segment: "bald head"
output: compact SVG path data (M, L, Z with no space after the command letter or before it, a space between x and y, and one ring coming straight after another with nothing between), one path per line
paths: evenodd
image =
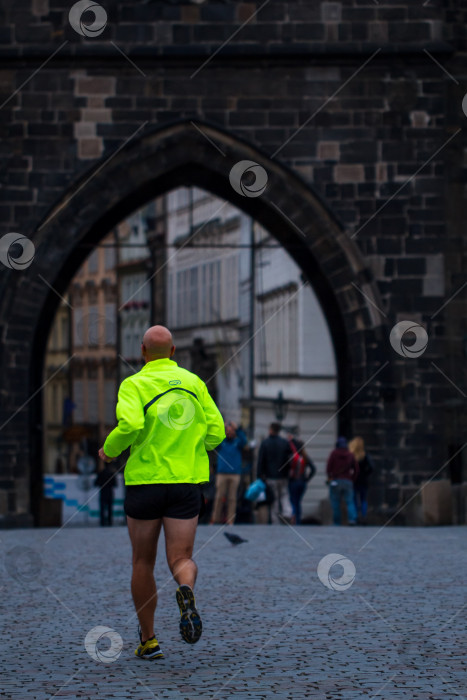
M146 362L149 362L153 360L172 357L175 351L175 347L173 344L172 334L165 326L157 325L149 328L144 335L142 345L142 355Z

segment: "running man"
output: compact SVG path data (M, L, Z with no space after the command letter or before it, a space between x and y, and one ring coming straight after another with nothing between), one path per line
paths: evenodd
M126 494L124 506L133 553L131 591L139 622L140 643L135 652L136 656L148 659L161 658L163 654L154 633L154 617L157 601L157 593L154 575L158 539L163 525L165 538L167 562L178 587L176 597L180 612L180 632L185 642L192 644L199 640L202 630L201 618L196 608L193 590L197 574L197 567L192 555L202 496L199 484L209 481L209 464L207 450L214 450L225 438L224 421L205 384L197 375L179 367L172 359L175 349L170 330L158 325L147 329L142 342L142 354L145 364L141 371L125 379L120 385L116 412L118 425L109 435L99 453L101 460L112 461L131 445L131 451L124 471Z

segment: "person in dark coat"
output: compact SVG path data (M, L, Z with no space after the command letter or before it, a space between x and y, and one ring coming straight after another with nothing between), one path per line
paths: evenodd
M373 463L370 456L366 451L363 437L357 436L349 442L349 449L352 453L357 461L359 466L359 472L354 484L354 495L359 523L365 524L366 520L368 504L367 498L369 477L373 470Z
M288 441L280 436L281 425L274 421L269 428L269 436L261 444L258 455L257 474L270 488L274 496L271 508L271 520L272 524L287 521L291 518L292 512L288 491L288 476L293 453Z
M328 459L327 466L327 470L328 482L330 490L330 499L333 512L333 521L335 525L341 525L341 499L344 498L347 506L348 525L357 525L357 512L355 506L353 484L358 475L358 464L354 456L348 448L347 438L343 437L339 437L336 443L336 447L331 453Z
M288 484L290 500L293 512L292 523L297 525L301 524L301 502L307 487L307 483L314 473L315 468L308 455L304 447L304 443L292 431L287 437L293 453L289 471L289 480Z
M226 437L216 450L217 456L216 491L211 520L211 524L224 522L223 514L223 503L225 498L227 509L225 521L228 524L234 524L236 515L238 492L241 479L242 467L242 456L243 450L247 443L247 437L241 426L237 427L235 423L230 421L225 423L225 431Z
M99 487L100 511L100 526L112 526L112 517L114 494L114 488L116 485L116 477L114 471L108 463L104 463L103 465L100 465L99 470L94 483L95 486Z

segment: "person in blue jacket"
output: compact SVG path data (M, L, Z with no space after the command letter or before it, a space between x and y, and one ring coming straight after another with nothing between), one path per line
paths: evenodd
M226 422L225 427L226 437L215 451L217 455L216 492L211 520L211 524L222 522L223 499L225 498L227 503L227 511L226 520L227 524L234 524L237 504L237 496L242 470L242 452L247 443L247 438L243 429L232 422Z

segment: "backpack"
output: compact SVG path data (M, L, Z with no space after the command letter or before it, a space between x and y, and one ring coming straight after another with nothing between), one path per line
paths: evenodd
M293 453L293 457L290 461L289 479L305 479L305 474L306 462L305 458L300 455L292 439L289 444Z

